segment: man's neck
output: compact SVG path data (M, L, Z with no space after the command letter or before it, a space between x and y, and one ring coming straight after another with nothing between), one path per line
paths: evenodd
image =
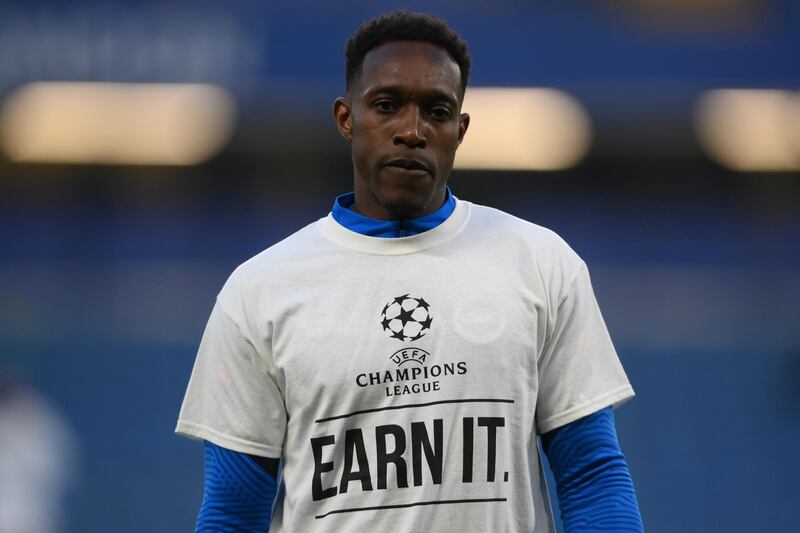
M436 211L424 216L410 219L396 220L382 220L373 218L360 213L355 210L355 193L342 194L335 200L332 212L333 218L347 229L367 236L387 238L405 237L415 235L433 229L449 217L455 208L456 201L448 189L446 189L444 202Z

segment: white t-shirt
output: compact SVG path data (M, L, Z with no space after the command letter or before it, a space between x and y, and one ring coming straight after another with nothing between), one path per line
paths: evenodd
M585 264L554 232L490 208L458 200L453 214L436 228L414 236L390 239L364 236L344 228L329 215L262 252L237 268L220 292L203 337L178 422L176 432L240 452L284 459L283 476L270 531L295 533L368 531L373 532L552 532L554 528L535 436L634 396L598 309Z

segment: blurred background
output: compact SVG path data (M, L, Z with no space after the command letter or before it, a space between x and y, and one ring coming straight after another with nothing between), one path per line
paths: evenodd
M172 435L198 343L216 293L237 264L328 212L335 196L353 188L349 150L331 121L331 101L344 91L344 42L364 19L397 6L429 11L445 17L468 41L475 66L464 110L474 117L450 184L457 197L498 208L558 231L587 261L607 323L638 397L618 411L618 432L635 480L646 529L651 532L742 532L795 530L800 471L800 133L800 2L789 0L656 0L470 1L192 1L3 0L0 9L0 532L191 532L202 495L202 445Z

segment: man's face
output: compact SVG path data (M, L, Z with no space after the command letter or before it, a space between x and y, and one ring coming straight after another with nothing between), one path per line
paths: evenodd
M397 41L384 44L372 50L365 56L361 74L350 87L347 98L338 98L334 105L334 115L341 134L351 143L355 177L356 209L363 214L380 219L415 218L436 211L444 202L446 182L451 171L456 150L468 128L469 116L461 113L460 69L444 48L432 44L412 41Z

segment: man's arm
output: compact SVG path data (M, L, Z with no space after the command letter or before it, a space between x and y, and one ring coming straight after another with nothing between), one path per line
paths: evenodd
M555 476L562 520L567 533L602 532L643 532L643 526L632 480L618 442L612 409L608 407L542 435L543 448Z
M272 506L277 492L277 476L279 459L254 456L226 449L204 440L205 483L203 501L199 512L195 532L200 533L209 533L224 530L236 531L244 533L265 533L270 527Z

